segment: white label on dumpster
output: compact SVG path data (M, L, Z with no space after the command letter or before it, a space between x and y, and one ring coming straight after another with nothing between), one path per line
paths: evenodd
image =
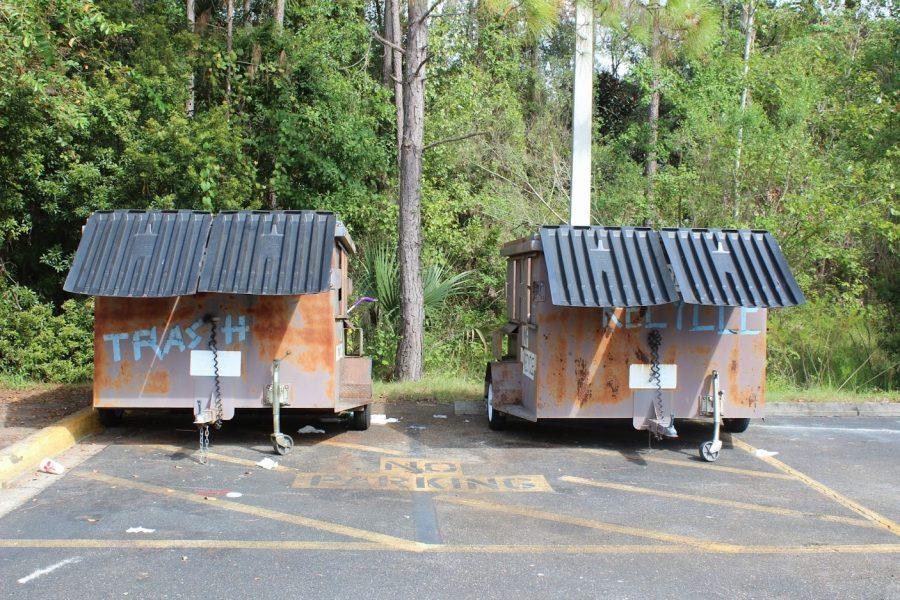
M521 352L523 367L523 374L530 379L534 380L536 367L536 354L522 347Z
M629 387L632 389L656 389L656 382L651 379L651 364L631 364L629 367ZM660 389L675 389L677 382L677 364L660 364Z
M215 376L215 372L213 352L204 350L192 350L190 362L190 376ZM221 377L241 377L241 351L217 351L218 367L218 375Z

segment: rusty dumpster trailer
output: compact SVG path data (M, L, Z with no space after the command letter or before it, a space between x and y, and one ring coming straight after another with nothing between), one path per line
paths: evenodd
M635 428L659 437L676 437L675 419L713 417L714 438L700 446L703 459L714 462L720 449L719 422L727 431L743 431L752 419L764 416L767 309L802 304L805 300L775 239L768 232L752 230L662 229L562 225L541 227L538 234L507 243L500 253L507 258L507 325L493 335L494 360L488 364L484 390L490 428L501 429L509 415L533 421L544 419L631 419Z
M191 211L148 211L118 210L97 212L89 218L65 284L66 291L95 296L94 367L93 403L107 423L121 416L123 410L141 408L192 409L202 437L209 425L232 419L236 409L264 408L273 411L273 448L281 454L289 451L294 442L280 431L280 409L334 414L349 411L351 428L366 429L370 420L371 364L367 357L346 355L348 302L352 290L347 261L356 249L344 226L331 213L307 211L244 211L213 214Z

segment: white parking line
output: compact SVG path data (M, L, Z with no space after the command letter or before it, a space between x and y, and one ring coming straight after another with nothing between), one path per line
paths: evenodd
M38 569L28 575L17 580L18 584L25 584L32 580L52 572L68 564L76 563L82 561L81 557L76 556L66 559L42 569Z
M831 427L823 426L780 425L779 425L756 425L757 428L770 429L802 430L835 432L846 433L881 434L900 434L900 429L866 428Z

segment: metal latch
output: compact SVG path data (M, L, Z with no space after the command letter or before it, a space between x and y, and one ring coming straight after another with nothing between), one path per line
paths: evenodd
M712 416L714 413L714 399L712 395L705 395L701 396L700 403L700 410L699 412L701 416ZM724 414L724 403L720 403L719 410L720 414Z
M277 387L277 392L279 395L279 403L283 406L290 406L290 384L279 384ZM272 384L268 384L265 389L264 402L265 405L270 406L274 404L274 398L275 388Z
M217 418L214 409L208 408L204 409L195 415L195 419L194 424L199 425L206 425L215 422Z

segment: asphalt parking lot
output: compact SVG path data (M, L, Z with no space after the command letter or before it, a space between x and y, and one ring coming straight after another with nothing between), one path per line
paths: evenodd
M362 432L349 432L339 423L318 424L326 433L294 436L298 447L288 457L274 457L267 441L267 418L241 415L214 434L208 466L196 461L195 436L185 415L135 415L92 440L92 455L0 518L0 588L8 598L197 598L295 597L304 598L683 598L900 598L900 493L900 421L894 418L770 419L726 440L719 462L710 465L697 459L697 446L711 435L708 424L682 423L679 440L649 444L645 434L631 430L630 423L518 423L505 432L489 432L482 416L454 414L452 405L388 405L387 414L400 420ZM278 468L266 471L255 464L267 455L278 460ZM291 418L289 432L306 423Z

